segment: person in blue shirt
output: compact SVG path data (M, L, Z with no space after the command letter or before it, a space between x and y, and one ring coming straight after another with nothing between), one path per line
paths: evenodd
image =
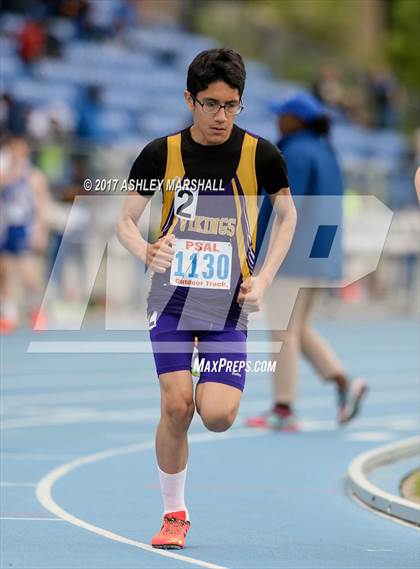
M322 287L338 285L342 274L342 208L343 182L340 167L328 137L331 122L324 108L317 99L308 93L302 92L280 103L273 104L272 109L277 115L282 136L278 144L286 162L291 190L297 211L297 226L292 244L266 299L267 313L273 342L282 342L281 351L273 355L276 361L276 368L273 374L273 407L268 413L247 419L247 425L254 427L268 427L294 431L299 429L294 410L297 393L299 356L303 354L318 374L326 381L336 386L338 397L338 422L343 425L356 416L367 390L366 382L360 378L351 380L343 365L326 342L309 323L314 305ZM258 223L257 251L264 249L265 243L264 237L270 225L271 207L268 199L264 198Z
M79 139L89 142L96 143L102 141L104 138L104 131L101 124L101 89L96 85L90 85L85 91L82 96L79 107L79 114L76 132Z

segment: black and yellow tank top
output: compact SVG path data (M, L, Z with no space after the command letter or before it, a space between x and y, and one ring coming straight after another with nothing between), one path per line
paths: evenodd
M236 325L239 321L246 326L246 316L241 314L241 309L236 300L241 282L253 273L255 261L256 238L258 214L258 186L256 172L256 151L258 138L245 131L239 161L236 171L230 181L222 187L217 180L191 180L185 170L181 149L181 132L167 137L167 155L163 189L160 236L173 234L178 242L172 267L163 274L157 273L153 276L148 302L149 311L180 313L207 321Z

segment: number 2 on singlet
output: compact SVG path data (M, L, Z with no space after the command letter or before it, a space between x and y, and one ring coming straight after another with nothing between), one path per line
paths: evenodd
M174 206L175 216L179 217L184 219L191 220L195 218L197 206L198 198L198 191L187 188L182 188L178 190L177 189L175 195Z

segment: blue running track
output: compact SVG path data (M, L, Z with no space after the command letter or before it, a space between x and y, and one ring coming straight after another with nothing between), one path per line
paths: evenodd
M29 342L61 341L134 342L147 339L139 333L89 331L36 334L21 332L2 340L3 354L2 375L1 568L47 569L120 569L200 567L314 569L417 569L420 565L418 531L375 514L354 502L347 493L345 475L348 464L355 456L378 445L418 434L419 391L418 374L418 324L412 319L399 320L319 322L319 326L355 375L361 373L369 382L371 390L361 416L345 429L335 427L335 400L332 388L321 384L310 369L303 364L298 411L303 430L299 435L244 429L244 418L268 409L270 389L268 375L249 374L239 418L230 432L218 436L207 432L196 417L192 425L187 501L192 521L186 550L167 554L150 549L147 544L160 525L162 508L157 481L153 441L159 411L159 392L151 354L112 354L27 353Z

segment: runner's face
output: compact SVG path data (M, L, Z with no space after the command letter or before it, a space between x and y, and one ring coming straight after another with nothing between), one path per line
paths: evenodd
M189 92L185 91L184 95L189 108L193 114L193 124L191 131L194 140L199 143L205 145L216 145L224 143L229 137L233 127L235 115L226 114L225 109L221 109L215 114L205 113L201 105L193 99ZM229 102L240 102L240 97L238 89L230 87L228 84L222 81L217 81L208 85L207 89L201 91L196 95L196 99L202 103L207 100L217 101L219 104L223 105Z

